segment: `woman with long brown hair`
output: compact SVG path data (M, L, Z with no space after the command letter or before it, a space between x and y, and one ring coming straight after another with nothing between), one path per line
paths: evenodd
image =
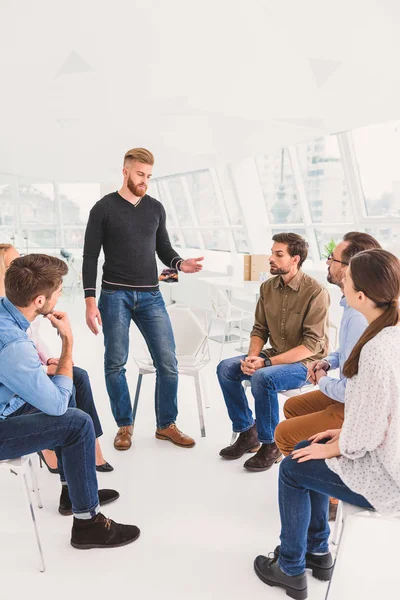
M344 374L348 379L346 391L345 416L342 429L325 431L297 445L293 453L281 463L279 478L279 503L281 522L281 545L276 548L272 557L258 556L254 565L256 573L267 585L283 587L290 597L300 600L307 598L306 568L311 569L315 578L330 580L333 564L329 549L328 505L330 496L367 509L374 509L384 514L394 514L400 511L400 373L398 365L400 350L400 318L399 307L400 285L400 261L395 255L381 249L363 251L352 258L344 280L344 291L348 305L363 313L369 324L344 365Z

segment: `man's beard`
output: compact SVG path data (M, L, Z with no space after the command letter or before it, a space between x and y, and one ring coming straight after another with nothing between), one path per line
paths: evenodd
M143 197L145 194L147 190L147 186L141 187L139 184L137 185L134 184L130 177L129 177L127 181L127 186L130 191L134 196L139 197Z
M47 300L41 309L37 309L38 314L41 315L46 316L51 313L53 312L54 306L52 309L50 306L50 302L48 301Z
M272 275L285 275L289 273L290 271L290 270L286 268L279 268L273 265L270 265L270 271Z
M335 285L336 285L342 288L342 280L335 280L332 276L330 272L330 269L328 269L327 279L328 283Z

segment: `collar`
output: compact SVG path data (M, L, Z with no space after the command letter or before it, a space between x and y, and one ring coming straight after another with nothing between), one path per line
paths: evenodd
M17 307L15 307L5 296L1 300L3 306L15 321L20 328L25 331L32 325L24 316Z
M287 285L289 287L294 291L298 291L301 283L304 277L304 274L300 268L298 272L295 276ZM285 285L281 276L277 276L273 284L276 289L279 287L285 287Z
M347 307L349 306L346 299L344 295L343 295L340 301L340 306L345 308L349 308Z

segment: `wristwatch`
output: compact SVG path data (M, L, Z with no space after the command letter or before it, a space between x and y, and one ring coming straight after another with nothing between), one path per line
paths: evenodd
M264 363L265 367L269 367L272 366L272 362L270 358L268 358L268 357L264 359Z

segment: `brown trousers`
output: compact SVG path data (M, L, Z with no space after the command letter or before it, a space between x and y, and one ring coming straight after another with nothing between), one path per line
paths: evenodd
M330 398L319 390L318 390L289 398L284 405L284 413L286 420L279 423L275 431L275 441L284 456L290 454L293 450L296 444L307 439L313 435L329 429L337 429L341 428L344 420L344 404Z

